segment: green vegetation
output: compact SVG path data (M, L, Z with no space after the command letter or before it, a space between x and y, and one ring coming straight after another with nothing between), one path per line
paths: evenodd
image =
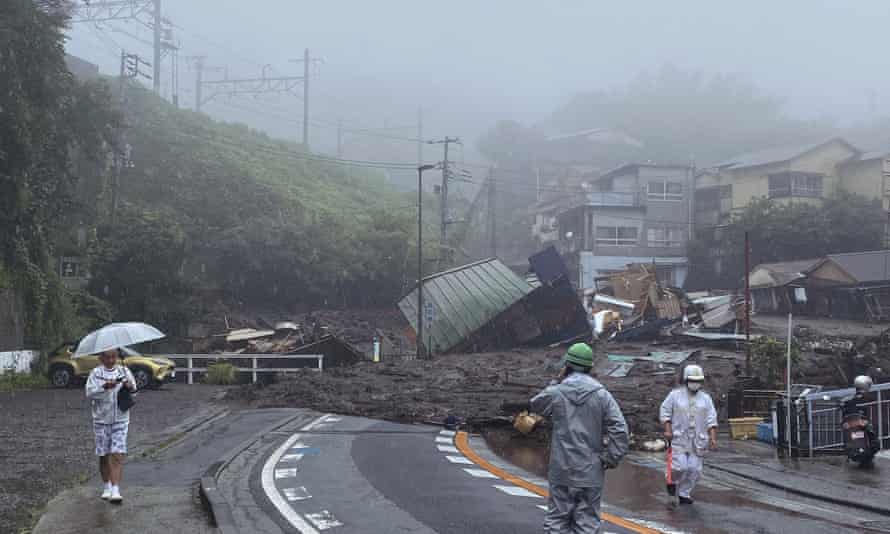
M22 390L44 389L49 387L49 383L47 377L41 374L33 373L16 373L8 372L0 375L0 392L17 391Z
M81 84L65 69L62 32L66 21L62 0L31 1L13 0L0 6L0 287L19 287L27 305L27 337L45 349L108 320L142 320L154 323L172 335L183 332L189 320L211 300L268 306L285 305L369 306L391 304L413 279L415 252L413 197L388 188L380 174L347 168L305 151L301 145L275 140L243 125L217 123L206 116L174 108L140 86L126 86L125 119L118 114L108 83ZM85 293L65 290L56 272L60 256L84 257L92 279ZM117 134L121 121L126 123L126 142L131 148L131 162L122 170L117 211L112 215L112 155L125 147Z
M62 0L43 0L39 2L14 0L0 4L0 268L4 273L2 283L19 289L26 305L26 337L51 345L76 330L71 301L54 272L53 241L68 221L64 214L79 210L77 190L102 178L101 173L91 172L101 167L105 154L103 146L111 142L110 129L117 120L109 104L109 94L103 86L77 83L67 70L64 60L63 31L66 20Z
M769 337L762 337L752 341L752 363L755 375L761 379L763 387L770 388L780 388L785 382L785 377L787 366L787 342ZM800 349L796 342L792 340L791 352L792 368L796 367L800 354Z
M827 254L882 249L887 214L882 210L880 201L841 191L825 200L821 206L799 203L787 204L764 198L755 201L742 211L734 215L730 223L715 238L713 229L704 229L706 237L690 244L689 255L693 269L699 271L689 276L701 287L737 287L744 274L744 232L749 231L752 267L761 263L817 258ZM723 271L716 279L713 274L713 259L718 256L722 258Z
M206 375L204 378L204 382L208 384L219 385L231 385L236 383L236 370L235 366L228 362L216 362L208 365Z

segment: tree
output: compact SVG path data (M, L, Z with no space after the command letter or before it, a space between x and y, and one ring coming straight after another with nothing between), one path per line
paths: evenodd
M79 159L98 161L104 156L103 146L110 141L109 132L115 117L108 105L106 93L95 87L78 84L67 70L64 59L64 29L67 19L64 0L8 0L0 4L0 260L16 279L26 302L26 337L49 344L59 340L68 322L62 319L70 299L55 276L52 260L53 235L64 225L64 215L76 206L74 192L82 180L75 162Z
M732 287L737 287L744 276L744 254L745 232L749 235L752 267L757 264L815 258L834 253L854 252L881 249L885 230L886 215L878 201L840 190L824 200L821 206L808 203L780 203L767 198L756 199L742 211L734 215L727 227L723 229L719 241L712 238L700 239L691 243L688 252L695 273L689 279L697 280L699 284ZM719 279L709 279L715 254L723 259L724 271Z
M643 147L634 155L622 153L621 158L642 159L665 163L685 163L692 161L709 164L742 152L773 146L792 144L827 138L835 127L826 121L802 121L791 119L783 113L782 100L759 90L756 86L738 77L726 75L707 76L701 72L687 71L669 65L661 68L655 75L641 74L627 85L609 90L599 90L578 94L554 113L550 121L551 126L561 131L573 131L586 128L605 127L625 133L643 142ZM608 165L620 162L602 161Z

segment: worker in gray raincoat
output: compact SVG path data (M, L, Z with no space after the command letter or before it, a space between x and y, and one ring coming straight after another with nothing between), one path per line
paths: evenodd
M614 398L590 373L593 366L593 352L585 342L571 345L564 358L565 364L558 379L532 399L530 405L533 412L551 419L553 428L548 476L550 494L545 522L545 532L551 534L595 534L601 531L600 507L606 469L616 467L628 449L628 429L620 408Z

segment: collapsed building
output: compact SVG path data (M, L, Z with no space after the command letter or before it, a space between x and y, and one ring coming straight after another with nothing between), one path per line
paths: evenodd
M418 320L422 321L423 339L417 341L430 353L477 352L523 346L539 346L585 338L590 335L590 326L580 302L570 281L567 269L555 249L549 248L529 258L530 271L524 279L496 258L487 259L428 276L398 303L399 308L414 330L418 332ZM424 309L418 314L418 290L422 291Z

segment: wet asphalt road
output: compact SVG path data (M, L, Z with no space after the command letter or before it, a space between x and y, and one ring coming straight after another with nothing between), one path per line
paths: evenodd
M271 449L255 467L254 478L261 478L255 471L271 468L275 473L274 487L260 489L281 495L288 510L304 521L309 528L295 528L269 499L257 498L269 515L277 517L280 531L310 534L329 530L338 534L381 533L465 534L470 533L510 534L539 533L542 529L544 499L478 468L467 460L454 447L451 436L443 435L439 427L402 425L351 417L332 417L320 421L312 430L295 432L296 436L286 438L277 448L286 454L280 457ZM608 524L603 532L622 534L632 531ZM300 457L288 459L288 454Z
M382 532L522 534L542 532L544 499L521 491L508 482L479 473L467 473L479 467L449 459L462 457L438 428L392 424L360 418L332 416L318 421L318 425L278 444L282 456L276 458L271 449L253 469L260 470L264 466L282 476L275 479L271 492L300 498L283 499L286 509L305 519L307 527L321 533L313 518L336 533ZM764 488L756 483L709 471L696 493L697 502L692 506L675 507L664 492L663 467L655 456L635 456L607 476L604 511L665 532L714 534L735 533L828 534L866 532L863 521L886 519L869 514ZM281 531L314 534L312 530L294 529L266 499L258 498L269 515L277 517ZM633 532L607 524L603 532Z

